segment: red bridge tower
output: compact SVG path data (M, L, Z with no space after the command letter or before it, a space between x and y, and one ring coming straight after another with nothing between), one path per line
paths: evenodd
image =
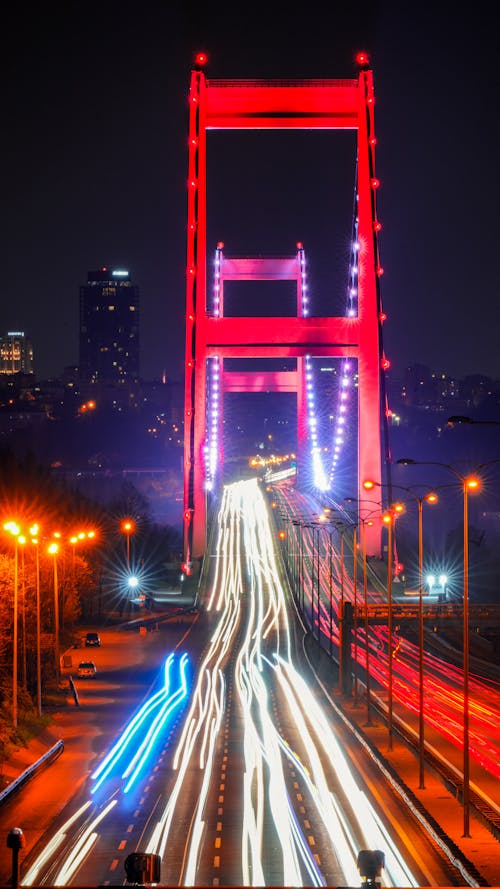
M220 390L225 391L293 391L297 392L298 442L304 441L306 420L302 365L305 355L356 358L358 367L358 497L361 502L366 494L361 482L368 478L381 483L381 373L384 360L381 342L380 274L377 240L375 157L373 76L362 60L357 79L343 80L245 81L208 80L198 66L191 73L190 91L187 252L184 483L184 554L186 561L202 556L206 545L206 467L204 455L207 420L207 359L217 356L220 360ZM300 309L300 256L274 260L220 257L221 287L224 279L247 278L262 280L289 278L297 281L297 317L224 317L223 309L216 318L207 311L206 180L207 176L206 133L209 129L352 129L357 131L358 309L357 317L302 317ZM233 374L223 371L224 359L238 357L270 358L296 357L298 370L273 374ZM380 555L381 533L377 527L366 526L366 546L368 555Z

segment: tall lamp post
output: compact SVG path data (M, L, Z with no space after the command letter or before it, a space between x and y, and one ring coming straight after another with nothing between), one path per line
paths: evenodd
M425 725L424 714L424 631L423 608L423 503L436 504L438 499L436 494L430 492L423 496L414 496L418 506L418 565L419 587L419 789L425 789L424 774L425 743L424 736Z
M22 666L22 686L26 691L27 685L27 661L26 638L26 586L25 563L25 546L27 539L24 534L18 534L17 539L18 543L21 547L21 587L22 597L21 616L22 638L21 658Z
M358 515L358 519L361 529L363 572L364 612L365 646L365 661L367 708L367 726L372 726L371 711L370 659L369 644L369 626L368 603L367 566L366 537L366 525L373 526L373 520L370 516L372 516L376 513L380 517L380 509L377 510L373 509L368 514L363 517ZM379 505L377 501L361 500L351 497L345 497L346 502L362 504L363 503L376 503Z
M365 624L365 669L366 677L365 681L366 689L367 711L367 726L372 726L371 711L370 665L369 644L369 629L368 606L367 579L367 565L366 542L366 524L373 525L373 521L366 518L360 519L361 525L362 545L363 567L364 610L365 614L364 620Z
M332 657L333 627L333 534L338 532L340 540L339 562L340 566L340 595L338 611L338 632L339 636L338 651L338 665L339 669L338 678L339 690L342 694L343 688L344 658L344 577L345 573L344 564L344 538L346 526L344 521L333 521L330 517L331 507L323 507L323 513L319 515L319 521L328 523L334 527L327 531L329 539L329 622L330 644L329 653Z
M126 538L127 569L129 572L131 567L130 560L130 540L131 534L133 534L135 530L135 523L130 519L124 519L121 524L121 531L125 534Z
M393 534L396 517L404 511L403 505L399 503L394 503L382 514L382 522L388 529L387 578L388 618L388 748L391 752L393 748L393 635L393 616L392 585L394 565L394 553Z
M329 541L328 558L329 556L329 655L332 659L333 649L333 542L332 537L335 532L332 528L332 530L327 530ZM340 632L339 635L339 678L340 676L340 661L341 657L340 638ZM340 605L339 607L339 615L340 613Z
M401 458L396 462L401 465L435 465L446 469L458 478L461 484L463 496L463 837L470 837L470 748L469 725L469 597L468 589L469 559L468 524L468 493L479 489L479 479L473 475L465 476L450 465L434 461L419 461L408 458Z
M382 516L382 520L388 531L387 579L388 617L388 748L391 752L393 748L393 675L392 652L392 627L393 623L392 606L392 585L393 563L393 532L394 514L391 509Z
M13 727L17 729L18 721L18 687L17 689L18 681L18 609L18 537L20 533L20 528L13 520L4 524L4 529L14 536L14 591L13 614L13 657L12 680L12 719Z
M345 622L345 591L344 587L345 581L344 542L344 529L343 526L340 530L340 602L339 625L339 688L341 692L343 691L344 671L344 644Z
M353 622L354 626L354 707L356 707L358 703L358 644L357 631L358 627L357 620L357 527L354 525L353 532L353 602L354 618Z
M35 547L35 565L36 597L36 636L37 640L36 651L36 669L37 705L38 717L42 715L41 673L41 629L40 606L40 576L39 553L39 542L38 537L39 527L35 523L29 530L32 542Z
M57 556L59 549L59 545L53 541L48 548L48 553L53 556L54 599L54 616L55 638L55 666L57 683L59 684L60 672L60 652L59 629L59 598L58 581L57 560Z
M424 730L424 633L423 606L423 502L434 504L438 502L437 494L431 491L419 497L410 488L397 485L392 486L404 491L417 503L418 513L418 569L419 591L418 633L419 639L419 789L424 789L424 759L425 753ZM377 484L382 487L379 483L368 480L363 483L365 489L370 490Z
M320 607L319 570L320 565L319 560L319 526L315 523L308 523L303 526L311 531L311 599L310 624L312 638L314 639L315 632L314 621L315 578L315 568L316 570L316 617L318 626L317 633L318 642L320 642L320 615L319 611Z
M344 628L345 594L345 535L346 525L343 521L334 523L340 540L339 553L340 591L338 614L338 632L339 636L338 651L338 685L340 693L343 693L344 675L344 641L345 637ZM333 548L332 537L335 532L332 530L328 532L329 536L330 556L329 566L330 588L330 638L332 634L333 615L332 613L333 603L333 585L332 581L333 571Z
M321 590L320 579L320 527L313 523L313 539L316 533L316 577L317 597L316 595L317 603L316 617L317 623L317 636L318 648L321 649L321 621L320 610L321 606L320 595Z

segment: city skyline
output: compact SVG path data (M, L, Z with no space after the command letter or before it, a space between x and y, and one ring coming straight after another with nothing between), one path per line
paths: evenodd
M4 168L9 171L2 239L5 253L0 329L24 330L34 345L37 376L46 379L74 362L78 354L78 294L88 269L106 265L126 268L141 290L141 374L144 378L181 377L184 354L187 98L190 72L197 50L207 50L207 77L356 77L355 54L361 47L370 51L375 83L377 150L381 257L385 272L381 289L386 320L384 350L398 376L405 366L420 363L458 378L474 373L499 378L496 339L499 322L492 255L496 180L491 180L498 126L491 113L497 79L487 7L478 5L466 22L449 15L445 5L433 11L432 30L420 14L391 3L359 5L354 13L309 9L299 24L273 10L254 10L252 20L218 6L219 17L192 8L168 10L157 4L146 4L138 17L132 7L110 3L103 9L87 7L85 18L74 4L55 20L39 12L16 26L13 11L11 55L4 59L8 137L3 146ZM352 191L351 168L344 173L340 148L337 172L326 148L314 170L303 141L287 155L277 139L259 155L250 139L251 155L233 139L223 146L213 142L212 239L224 238L229 253L293 254L297 238L303 240L310 264L313 296L340 306L343 298L343 266L351 220L342 216L335 239L328 237L336 176L340 174L344 207ZM266 187L258 215L252 202L258 186ZM284 198L274 201L269 183L283 186ZM95 33L106 34L107 52L99 52ZM318 174L326 195L327 201L318 201ZM330 265L338 276L332 284Z

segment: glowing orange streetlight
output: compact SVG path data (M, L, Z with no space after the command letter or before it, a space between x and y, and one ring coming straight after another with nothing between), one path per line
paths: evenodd
M124 519L121 524L121 528L122 532L126 535L127 547L127 566L130 571L130 540L131 534L135 533L135 523L130 519Z

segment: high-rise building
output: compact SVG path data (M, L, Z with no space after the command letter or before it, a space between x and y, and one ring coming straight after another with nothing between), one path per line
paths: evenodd
M79 362L81 379L93 384L116 383L133 383L139 379L139 288L132 283L128 271L104 267L98 270L88 272L87 284L80 287L80 313Z
M33 348L31 342L25 337L25 333L21 331L10 331L6 336L0 337L0 373L7 374L16 374L18 373L33 374Z

